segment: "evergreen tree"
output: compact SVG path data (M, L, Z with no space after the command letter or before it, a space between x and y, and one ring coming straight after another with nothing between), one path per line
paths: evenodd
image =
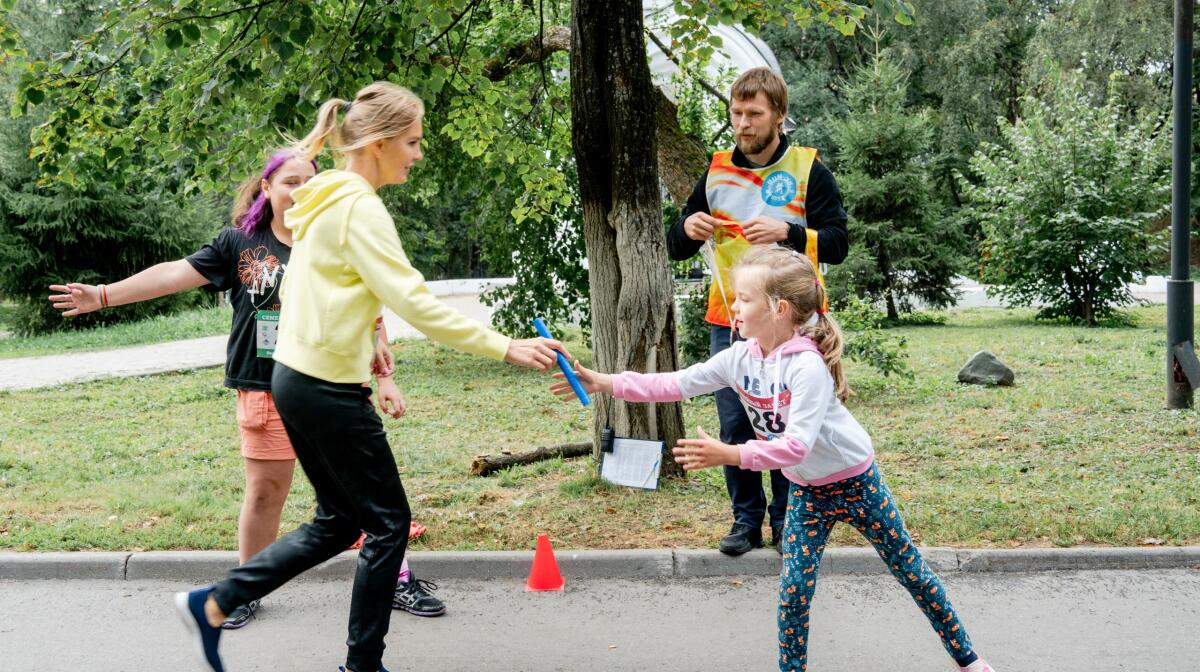
M833 138L840 148L838 180L849 209L852 247L846 262L830 271L829 284L835 303L851 294L886 304L888 317L895 321L901 312L912 312L916 300L935 307L951 306L956 296L951 282L958 272L967 240L953 218L945 216L932 196L927 164L931 143L931 126L925 113L906 109L908 78L900 68L882 55L877 47L871 63L856 70L845 87L848 112L844 118L829 120Z
M151 170L143 171L143 179L118 181L108 169L93 159L85 159L76 166L77 173L91 177L78 184L45 179L30 156L30 130L48 116L48 110L38 109L21 118L0 120L0 295L19 304L11 328L22 335L64 327L83 327L140 317L195 305L203 296L194 292L64 320L47 300L49 284L74 281L92 283L115 281L156 263L181 258L201 245L221 224L221 214L210 199L186 198L172 191L172 176ZM22 18L13 24L33 57L59 50L75 35L85 31L95 22L96 12L88 1L48 3L43 0L23 0L14 15ZM11 62L0 74L0 99L11 100L21 73ZM131 159L139 160L137 149Z

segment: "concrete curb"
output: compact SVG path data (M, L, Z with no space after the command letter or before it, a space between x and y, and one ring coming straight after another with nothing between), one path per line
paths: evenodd
M67 552L33 553L0 552L0 581L99 579L124 580L164 580L201 583L215 579L237 564L237 553L226 551L168 551L164 552ZM1200 569L1200 546L1140 548L1105 547L1010 549L960 549L933 547L921 549L926 562L939 574L968 573L1110 570ZM781 559L772 549L757 550L734 559L709 549L643 549L639 550L560 550L555 553L563 575L572 579L604 578L679 579L698 577L774 575L780 571ZM418 576L439 579L518 579L527 577L534 554L529 551L414 551L408 556ZM872 548L831 548L825 553L821 567L822 575L882 574L888 571ZM357 551L347 551L301 575L300 580L318 581L350 579L357 565Z
M1107 548L1087 547L1075 548L1001 549L959 550L957 554L959 562L959 570L965 572L1020 572L1066 570L1159 569L1200 568L1200 546L1180 547L1117 547Z

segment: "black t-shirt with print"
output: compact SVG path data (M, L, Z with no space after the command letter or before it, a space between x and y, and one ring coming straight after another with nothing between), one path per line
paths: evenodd
M249 235L232 228L226 228L200 250L186 258L193 268L210 282L205 288L214 291L231 290L230 300L233 310L232 326L227 348L225 386L236 389L269 391L274 359L257 355L256 330L256 314L258 310L280 311L279 290L292 249L279 241L268 225Z

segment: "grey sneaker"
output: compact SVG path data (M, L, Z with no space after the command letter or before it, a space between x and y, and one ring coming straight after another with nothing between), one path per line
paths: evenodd
M254 600L244 605L239 606L231 612L221 626L222 629L238 629L244 627L254 616L260 605L260 600Z
M398 582L393 596L393 608L401 610L418 616L429 617L441 616L446 610L445 604L430 593L437 589L437 585L430 581L418 579L410 573L410 580L405 582Z

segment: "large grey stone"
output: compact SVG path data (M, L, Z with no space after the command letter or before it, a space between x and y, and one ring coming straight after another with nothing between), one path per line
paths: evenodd
M974 354L960 370L957 377L959 382L968 384L1013 386L1015 378L1014 372L1000 361L995 355L987 351L981 351Z

